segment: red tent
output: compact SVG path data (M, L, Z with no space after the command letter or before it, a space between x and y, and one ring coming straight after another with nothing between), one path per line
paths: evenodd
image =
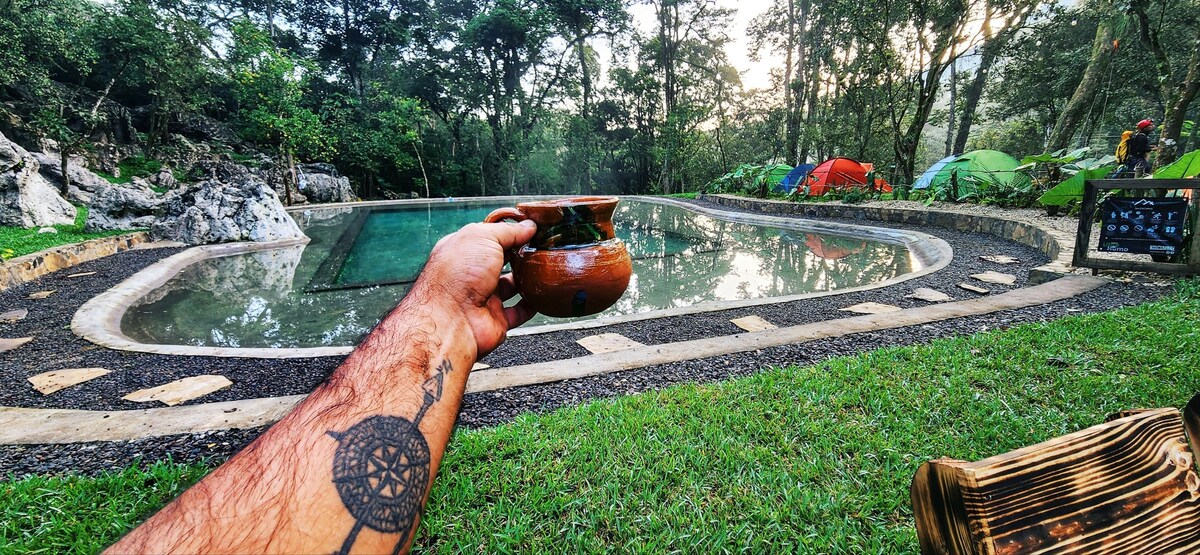
M832 189L840 189L865 186L867 181L866 175L872 168L872 164L863 164L849 158L838 157L825 161L818 165L810 172L807 182L810 196L822 196ZM876 177L873 186L884 192L891 192L891 187L882 178Z

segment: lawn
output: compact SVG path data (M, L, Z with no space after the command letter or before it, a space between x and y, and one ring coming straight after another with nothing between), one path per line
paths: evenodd
M56 246L84 241L97 238L122 234L131 232L127 230L94 232L84 232L84 226L87 218L88 208L82 205L77 207L77 215L74 223L70 225L60 225L52 226L58 233L39 233L37 228L30 229L18 227L0 226L0 255L5 259L21 256Z
M1107 414L1131 407L1182 406L1200 387L1200 280L1182 282L1176 295L1143 306L943 340L919 346L885 349L807 367L773 368L747 378L709 385L684 385L521 418L506 426L455 433L416 542L419 551L456 552L764 551L830 553L915 553L917 548L908 493L910 479L921 462L943 455L972 461L1099 423ZM4 522L0 540L18 551L92 551L113 540L203 471L201 466L156 465L147 473L135 470L94 478L27 478L0 484Z

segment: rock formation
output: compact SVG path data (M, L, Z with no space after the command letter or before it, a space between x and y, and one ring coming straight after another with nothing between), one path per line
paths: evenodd
M274 190L261 180L246 173L237 176L226 174L221 177L233 177L229 180L211 179L168 193L163 202L163 215L151 226L151 234L157 240L172 240L194 245L212 243L247 241L259 242L305 238L296 222L288 215Z
M142 229L149 228L154 222L163 202L147 184L144 180L136 179L132 182L124 185L103 185L98 188L90 205L85 227L89 231Z
M91 204L94 196L99 188L110 185L107 180L84 167L75 159L68 163L68 175L70 179L67 196L68 201L80 204ZM40 165L39 171L42 177L57 190L61 190L62 180L61 162L58 154L40 153L31 153Z
M37 160L23 148L0 135L0 226L38 227L61 224L68 225L73 224L77 210L59 195L56 189L39 174L40 166Z
M300 190L309 202L323 203L352 202L357 200L348 178L341 176L333 165L320 163L302 164L297 167L298 181Z

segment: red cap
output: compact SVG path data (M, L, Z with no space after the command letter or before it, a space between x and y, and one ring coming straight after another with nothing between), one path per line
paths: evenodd
M1145 119L1139 122L1138 122L1136 126L1139 130L1144 128L1149 127L1154 125L1153 121L1149 119Z

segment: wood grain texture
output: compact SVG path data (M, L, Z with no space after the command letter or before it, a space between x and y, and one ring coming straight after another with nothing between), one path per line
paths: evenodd
M940 459L925 463L916 473L911 492L921 550L926 554L1116 554L1143 555L1200 553L1200 486L1193 454L1184 433L1183 420L1177 409L1154 409L1140 412L1049 441L975 462Z

